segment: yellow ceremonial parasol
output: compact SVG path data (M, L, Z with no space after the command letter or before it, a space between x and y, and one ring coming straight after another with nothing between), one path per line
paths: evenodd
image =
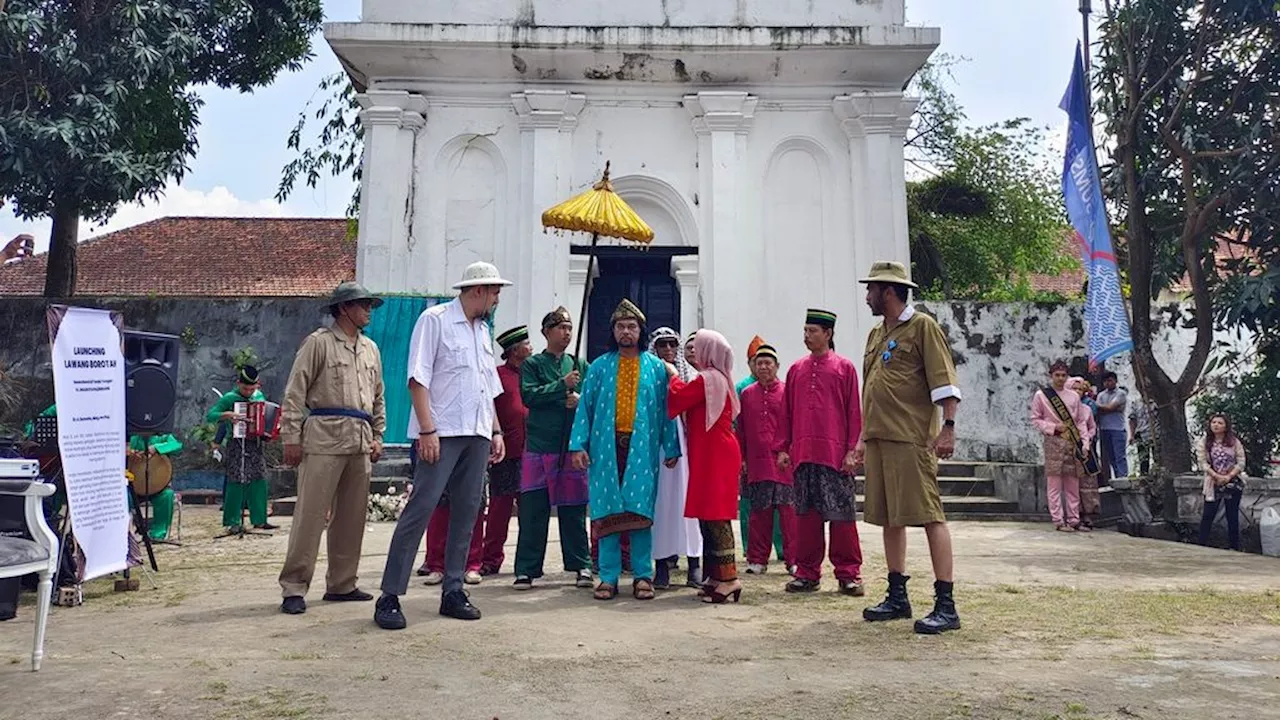
M588 232L592 234L592 241L588 255L587 284L584 292L574 355L578 357L584 332L582 321L586 314L591 291L596 249L600 236L611 237L646 245L654 239L654 232L627 204L613 189L609 178L611 163L607 162L602 178L589 190L544 212L541 219L544 228L575 232Z

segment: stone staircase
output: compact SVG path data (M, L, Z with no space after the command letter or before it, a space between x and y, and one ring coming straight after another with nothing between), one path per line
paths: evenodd
M1021 521L1042 519L1038 514L1020 512L1018 501L1001 498L998 494L995 479L983 471L988 463L942 462L939 466L939 488L947 520L998 520ZM863 493L865 479L859 475L856 479L858 494L858 511L863 511Z
M999 464L962 462L944 462L939 464L939 483L944 509L949 520L1043 521L1048 519L1046 514L1022 512L1018 501L999 497L995 476L999 471ZM409 448L405 446L389 446L381 460L374 465L370 490L371 494L386 494L389 487L395 486L397 492L403 492L409 478ZM291 515L296 497L273 500L274 513L280 515ZM857 479L858 509L862 510L864 479L860 475Z

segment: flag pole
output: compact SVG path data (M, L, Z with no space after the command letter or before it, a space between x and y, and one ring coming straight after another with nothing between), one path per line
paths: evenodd
M1081 15L1082 27L1082 57L1086 81L1091 77L1091 64L1090 31L1089 23L1092 10L1091 4L1092 0L1079 0L1079 11ZM1091 117L1092 102L1091 83L1086 82L1085 96Z

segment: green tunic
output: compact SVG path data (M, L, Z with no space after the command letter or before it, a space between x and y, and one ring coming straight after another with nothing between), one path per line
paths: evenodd
M568 437L568 427L574 415L565 408L565 401L568 391L563 379L575 366L572 358L568 353L558 357L548 352L544 351L525 360L520 369L521 379L520 384L522 401L528 410L525 447L527 452L542 454L559 453L563 451ZM578 389L580 393L589 368L585 360L578 359L575 365L580 375Z
M251 397L247 398L236 390L223 394L206 415L206 421L212 423L223 422L220 415L234 410L234 404L238 402L259 401L266 401L266 396L260 390L256 390Z

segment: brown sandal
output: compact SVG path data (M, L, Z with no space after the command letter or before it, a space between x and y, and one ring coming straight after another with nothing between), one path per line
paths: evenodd
M618 591L616 586L601 582L596 586L593 595L594 599L604 601L613 600L617 595Z
M647 579L642 578L633 581L633 597L638 600L652 600L656 597L653 585L651 581Z

